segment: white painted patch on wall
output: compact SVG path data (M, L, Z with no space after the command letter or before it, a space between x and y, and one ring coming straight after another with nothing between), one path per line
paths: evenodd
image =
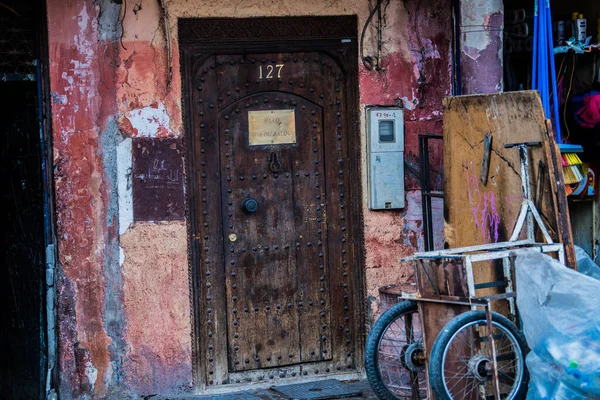
M419 190L406 191L406 203L407 205L405 211L405 220L421 221L423 217L422 211L421 196L421 191Z
M117 147L117 186L118 194L119 216L119 234L121 235L125 233L133 221L133 216L132 183L131 179L132 167L132 139L127 136Z
M64 90L67 91L71 88L74 82L73 76L69 76L66 71L63 71L62 75L61 75L63 79L67 81L68 85L69 86L64 87Z
M414 97L411 101L407 96L405 96L401 98L401 99L406 110L413 110L417 107L418 103L418 100L415 98Z
M117 361L114 361L108 364L104 374L104 383L105 387L108 387L113 379L113 372L115 369L112 365L116 365Z
M89 360L87 363L86 361L85 373L92 388L92 393L97 379L98 371Z
M156 106L148 106L141 108L132 110L126 113L125 117L129 120L137 137L155 137L162 131L168 131L170 126L170 118L163 104L161 102Z
M125 253L122 247L119 247L119 265L123 266L126 257L125 254Z

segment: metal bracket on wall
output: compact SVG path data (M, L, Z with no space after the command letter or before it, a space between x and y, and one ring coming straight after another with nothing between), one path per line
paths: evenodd
M434 250L433 224L432 211L432 198L443 198L443 191L431 191L431 168L429 158L429 139L443 139L443 135L427 134L419 134L419 156L421 171L420 178L422 205L423 222L424 244L425 251L429 251Z
M488 181L490 158L491 154L492 142L492 135L489 131L484 134L484 139L483 143L484 145L482 161L481 168L481 173L480 178L483 185L487 185L487 179Z

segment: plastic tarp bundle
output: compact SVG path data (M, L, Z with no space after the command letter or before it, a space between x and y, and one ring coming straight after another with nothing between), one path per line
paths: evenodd
M524 333L531 351L528 355L526 361L530 374L528 400L549 399L600 399L600 281L570 269L548 256L534 251L529 254L517 257L516 266L517 304L523 324Z

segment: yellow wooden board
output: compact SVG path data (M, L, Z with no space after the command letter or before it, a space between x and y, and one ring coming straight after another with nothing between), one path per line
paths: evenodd
M515 224L522 202L519 155L517 149L503 147L506 143L545 141L546 137L545 117L539 97L534 90L493 94L449 97L444 100L444 179L446 230L446 240L451 248L505 241L509 239ZM556 239L556 224L547 169L545 171L540 211L553 238ZM536 193L539 161L547 163L543 147L530 148L530 180L533 197ZM484 136L488 132L492 137L487 185L480 180L484 147Z

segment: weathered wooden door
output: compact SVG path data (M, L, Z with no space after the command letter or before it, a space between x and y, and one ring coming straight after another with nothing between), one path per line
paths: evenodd
M190 71L190 127L193 131L189 170L191 225L193 238L192 253L197 252L199 317L197 322L200 362L207 385L351 370L356 367L356 343L361 331L360 313L357 309L357 254L360 225L351 223L359 218L360 202L357 186L358 160L349 160L354 111L351 62L353 45L348 45L336 54L329 51L274 51L288 46L272 45L271 50L222 48L220 52L190 56L186 63Z
M322 108L301 97L278 90L259 93L233 102L218 114L220 153L222 217L226 240L224 245L225 253L228 324L228 354L230 370L236 371L331 359L329 283L328 275L327 208L325 204L325 188L322 135L324 130ZM226 78L228 70L216 78L219 91L231 91L231 79ZM238 56L217 56L217 63L229 64L241 60ZM258 65L267 71L278 68L274 62ZM254 75L252 62L245 72ZM268 55L270 59L276 60L278 56Z

